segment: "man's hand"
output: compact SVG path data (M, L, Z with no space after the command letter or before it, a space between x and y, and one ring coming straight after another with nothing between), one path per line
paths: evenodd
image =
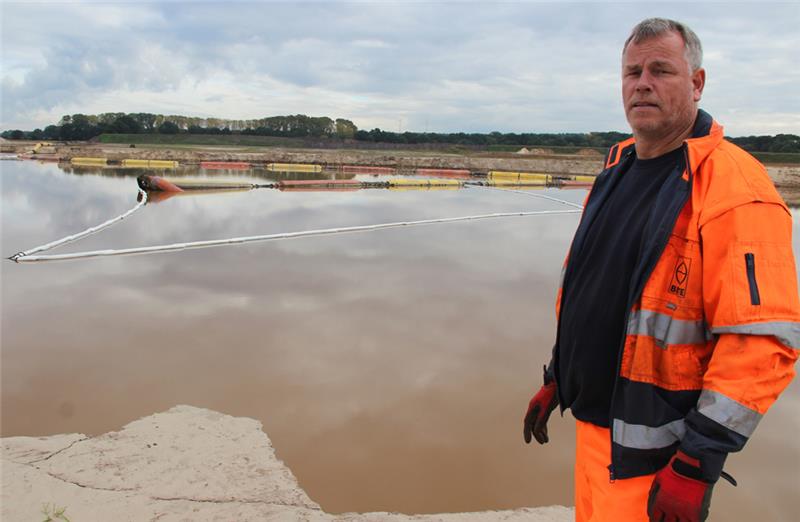
M651 522L675 521L684 522L703 522L708 518L711 495L714 484L701 480L700 461L678 451L664 468L657 472L650 490L647 506L648 515Z
M525 442L530 443L532 436L541 444L547 443L549 440L547 430L547 422L552 412L558 404L558 398L556 392L556 384L553 380L548 378L545 369L545 383L532 399L529 404L527 412L524 419L524 428L523 433Z

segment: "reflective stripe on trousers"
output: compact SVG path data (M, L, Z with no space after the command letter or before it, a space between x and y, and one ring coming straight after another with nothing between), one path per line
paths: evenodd
M648 522L646 510L647 499L654 474L627 479L618 479L611 483L608 467L611 461L610 450L610 430L588 423L576 420L575 501L575 521L580 522Z

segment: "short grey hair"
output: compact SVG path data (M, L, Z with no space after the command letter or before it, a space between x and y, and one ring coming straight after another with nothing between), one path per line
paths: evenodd
M684 44L685 57L689 65L692 73L697 70L702 66L702 60L703 54L701 42L697 35L686 25L680 22L674 20L661 18L650 18L642 21L633 28L629 37L625 42L623 49L623 56L630 42L637 44L650 39L664 35L670 32L676 32L682 37Z

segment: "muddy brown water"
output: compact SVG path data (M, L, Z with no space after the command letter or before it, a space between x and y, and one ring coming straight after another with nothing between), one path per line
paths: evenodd
M277 451L312 498L327 511L394 511L420 513L497 509L556 504L571 505L574 428L570 415L551 420L551 443L543 448L522 443L521 419L531 392L538 388L554 335L553 303L562 259L578 221L577 214L487 220L140 256L23 265L2 260L2 436L108 432L138 418L184 403L261 420ZM115 227L53 252L70 252L483 213L558 209L561 205L525 195L481 189L430 191L283 192L264 190L175 198L149 205ZM134 206L137 190L131 172L107 170L63 171L56 165L3 161L2 168L2 256L93 226ZM716 488L711 520L793 520L800 511L800 389L795 381L773 407L744 451L730 458L727 468L741 483L736 489L723 482ZM549 190L545 194L580 203L586 192ZM264 180L273 174L246 172L225 175Z

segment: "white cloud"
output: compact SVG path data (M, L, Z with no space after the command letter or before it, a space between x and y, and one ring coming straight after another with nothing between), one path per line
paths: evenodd
M395 47L393 45L378 39L364 39L362 40L355 40L350 44L356 47L371 48L390 48Z

